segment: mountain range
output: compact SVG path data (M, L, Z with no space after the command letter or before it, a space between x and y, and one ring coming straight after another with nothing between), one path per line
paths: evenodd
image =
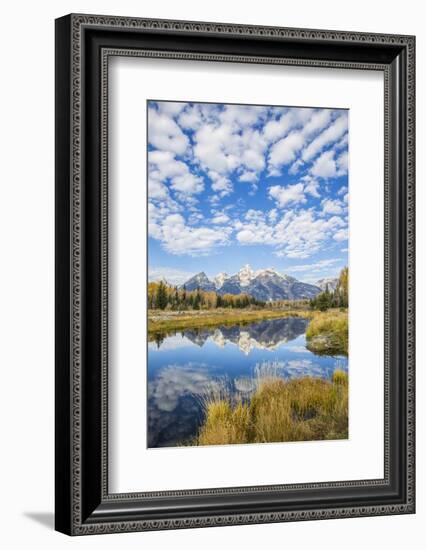
M220 294L232 294L236 295L244 293L249 295L258 300L265 301L286 300L309 299L314 297L323 290L322 286L305 283L285 274L281 274L272 268L253 270L250 265L246 265L233 275L229 275L223 272L219 274L211 280L207 276L204 272L200 272L189 279L180 287L190 291L195 290L199 288L206 291L214 291ZM328 289L332 290L330 281Z

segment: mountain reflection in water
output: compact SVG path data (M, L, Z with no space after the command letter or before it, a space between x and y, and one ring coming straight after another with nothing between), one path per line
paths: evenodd
M330 378L336 368L346 370L348 363L346 357L317 356L305 348L305 332L308 321L301 318L285 318L257 322L248 325L184 330L171 335L157 335L155 342L148 343L148 447L178 446L191 443L203 419L202 397L225 390L231 397L247 399L256 388L256 380L261 373L266 371L286 379L307 376Z
M302 318L287 318L281 319L267 320L245 326L227 326L215 329L186 330L181 333L196 345L203 346L209 338L217 345L223 348L228 342L237 345L241 351L247 355L254 349L266 349L273 350L305 333L306 328L308 321Z

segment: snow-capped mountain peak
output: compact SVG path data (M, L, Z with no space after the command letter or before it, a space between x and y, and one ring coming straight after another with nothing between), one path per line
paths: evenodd
M274 268L270 267L265 269L260 269L255 272L255 277L267 275L265 276L272 275L276 275L280 277L287 277L286 275L282 275Z
M229 278L229 275L225 272L219 272L213 280L216 288L219 289L222 287L225 280Z
M248 286L253 279L256 275L256 274L253 270L249 264L247 264L241 268L238 273L239 281L241 286Z
M243 293L251 296L261 301L309 299L317 295L321 289L316 285L309 284L299 281L293 277L284 274L280 274L276 269L272 268L261 269L254 271L248 263L240 269L236 274L228 276L226 273L220 273L211 281L204 272L197 273L184 284L185 288L190 291L195 290L199 288L208 291L215 291L222 295L227 294L239 295Z
M193 279L201 282L206 280L207 278L206 274L203 272L201 272L197 274L193 277Z
M216 290L214 283L210 281L205 272L200 272L189 279L183 286L188 290L195 290L198 288L209 291L212 291Z
M339 280L338 278L334 278L330 277L328 278L324 278L319 280L314 284L317 286L323 291L327 289L331 292L335 290L337 288Z

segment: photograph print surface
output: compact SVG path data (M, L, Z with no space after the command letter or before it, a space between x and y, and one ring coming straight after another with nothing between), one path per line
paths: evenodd
M348 284L348 227L349 205L348 170L349 112L344 109L163 101L147 101L148 255L148 326L147 397L148 447L162 447L276 443L348 439Z

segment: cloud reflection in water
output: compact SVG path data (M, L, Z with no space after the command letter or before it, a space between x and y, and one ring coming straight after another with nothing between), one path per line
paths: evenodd
M257 322L243 327L236 326L211 329L187 330L170 336L164 335L148 346L149 367L148 372L148 447L176 446L190 444L203 420L203 398L216 392L226 391L233 399L249 399L256 388L259 378L268 374L290 379L305 376L330 378L336 368L347 370L347 358L341 357L317 356L306 349L304 334L307 320L296 318Z

